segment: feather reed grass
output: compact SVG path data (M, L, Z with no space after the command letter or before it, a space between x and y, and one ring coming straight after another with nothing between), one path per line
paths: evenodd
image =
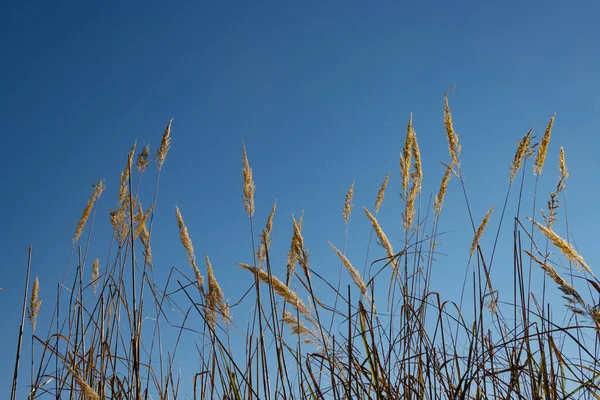
M479 243L479 241L483 235L489 221L489 219L493 211L494 207L491 207L485 215L476 232L470 248L469 257L471 257L475 251Z
M538 148L538 152L533 167L534 173L537 177L541 174L545 161L547 155L548 147L550 140L551 133L555 118L555 116L552 116L540 143Z
M530 221L534 223L534 224L568 259L581 267L585 270L592 275L594 275L592 270L587 264L582 256L574 249L572 245L562 238L552 230L529 218Z
M385 196L385 192L388 184L390 173L388 173L385 178L380 188L379 188L375 204L375 214L377 215L382 204Z
M335 283L319 248L309 260L303 229L303 215L292 217L292 237L286 261L271 248L276 208L287 206L274 202L257 243L252 217L263 206L254 203L254 181L245 148L242 144L243 202L250 224L248 255L254 263L236 265L251 272L253 278L233 275L226 264L215 270L206 255L206 285L197 263L192 241L179 208L174 206L179 235L192 271L175 266L160 271L165 280L162 284L145 267L153 268L150 243L160 172L171 145L170 120L154 158L158 166L153 201L144 209L140 176L150 163L150 146L144 147L135 159L135 143L119 182L118 207L109 214L116 233L116 251L111 247L101 276L98 259L93 260L90 283L83 282L92 237L74 253L77 266L71 282L63 281L58 288L69 288L66 295L59 290L47 337L33 334L46 320L38 317L41 295L37 278L30 293L31 247L28 260L11 400L15 400L25 316L32 321L30 398L159 399L195 398L260 399L426 399L541 398L545 399L594 398L600 391L600 348L600 311L595 304L600 285L574 244L557 235L553 229L563 219L569 233L568 214L557 212L568 174L562 146L559 155L559 180L550 196L545 224L531 223L543 232L545 244L557 246L570 262L566 275L558 272L547 248L542 252L532 232L523 227L519 210L531 186L534 204L553 130L553 116L539 145L534 165L535 185L527 184L531 177L523 173L513 225L512 244L499 239L506 211L512 209L509 196L514 178L536 147L530 130L520 142L511 166L511 177L490 256L482 236L491 223L492 206L476 229L464 171L459 163L461 151L446 93L444 97L444 122L450 157L436 196L429 202L422 201L425 185L420 148L410 115L404 144L400 151L400 196L405 208L402 222L383 231L379 214L389 182L388 173L379 189L373 213L362 208L387 257L370 257L371 234L368 241L363 274L350 262L362 248L348 232L355 191L354 181L346 194L342 212L346 229L343 250L327 242L340 261L340 275ZM466 265L452 258L452 277L466 268L459 302L452 301L442 290L461 282L433 280L439 260L437 238L443 228L442 207L454 213L457 204L443 204L454 174L464 195L467 217L464 223L473 227L474 235ZM222 274L236 277L236 285L249 287L230 307L216 278ZM566 318L560 320L542 276L552 279L566 300ZM75 244L95 209L104 183L99 181L85 210ZM506 280L512 258L512 290L493 290L492 281L497 275ZM176 365L192 356L198 368L189 380ZM250 315L233 321L229 309L250 305ZM387 235L403 243L403 250L396 254ZM139 177L135 189L130 174L135 162ZM570 268L572 263L587 272L578 275ZM238 245L225 238L226 251ZM525 254L530 257L529 270L525 269ZM385 311L375 303L387 300ZM275 277L286 269L285 281ZM493 259L497 248L504 258ZM492 265L501 263L503 268L492 271ZM200 301L191 293L198 287ZM397 272L402 261L403 275ZM477 250L477 263L471 260Z
M348 224L349 222L350 216L354 206L352 202L353 197L354 193L354 182L353 182L348 190L348 191L345 196L345 200L343 208L343 213L342 213L345 223ZM382 197L382 202L383 200L383 195Z
M77 225L73 238L74 245L79 239L88 220L94 205L105 189L104 183L102 180L98 180L97 184L94 185L94 189L92 195L88 201L80 218Z

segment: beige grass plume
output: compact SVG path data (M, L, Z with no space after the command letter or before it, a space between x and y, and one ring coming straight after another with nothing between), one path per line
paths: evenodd
M90 281L92 285L95 295L97 290L99 277L99 259L94 259L92 266L92 275Z
M73 369L67 365L66 366L67 370L71 373L80 388L82 393L84 397L82 398L89 400L100 400L100 397L97 392L93 390L91 386Z
M257 256L259 264L260 264L266 261L266 255L270 247L271 241L270 235L273 227L273 220L276 209L276 200L273 204L272 208L267 220L265 228L261 235L261 243L257 252Z
M175 208L177 221L180 233L180 239L183 246L186 251L188 258L190 264L193 269L200 291L203 292L204 279L200 272L198 267L196 264L196 258L194 252L193 245L186 226L183 219L179 209L177 206Z
M510 167L510 182L512 182L519 171L521 167L523 159L528 157L531 153L531 134L533 131L532 127L519 143L512 163Z
M343 209L343 217L346 224L350 223L349 222L349 219L354 206L352 202L353 197L354 193L354 183L353 181L345 197L345 201Z
M150 234L147 227L146 222L150 214L153 209L154 205L151 205L148 210L144 212L141 204L138 199L138 212L136 216L137 224L136 229L134 233L134 238L139 237L143 247L144 263L148 265L151 270L153 269L152 258L152 254L150 244Z
M438 217L441 211L446 193L448 184L451 177L452 169L453 169L452 164L447 166L442 180L440 184L440 188L435 198L434 205L434 211Z
M564 149L561 145L559 155L559 169L561 177L563 180L568 178L569 174L566 166Z
M168 123L162 137L161 143L155 157L158 169L160 171L166 158L168 152L171 146L170 144L171 142L170 131L171 133L171 126L173 119L171 119Z
M404 217L403 225L406 231L412 226L415 215L415 205L417 196L420 192L422 187L422 167L419 147L418 144L416 134L413 129L411 145L411 150L412 156L415 160L412 175L412 184L407 198L406 199L406 207Z
M287 324L290 328L292 333L295 335L301 335L305 337L310 336L308 335L313 335L312 331L308 328L300 321L289 311L285 311L283 317L283 322Z
M469 256L470 258L473 254L478 245L478 243L482 236L484 232L489 221L489 219L493 211L494 207L492 206L485 215L476 232L470 248L470 251Z
M546 215L542 209L541 212L543 219L548 229L552 229L552 227L556 219L558 213L557 212L560 202L558 196L566 187L565 181L568 176L568 172L565 165L564 150L561 146L559 157L559 173L560 171L559 179L557 183L555 191L550 191L550 198L547 202L548 215Z
M422 165L420 151L417 139L416 133L413 129L413 138L411 148L412 157L415 159L414 165L413 180L418 193L422 192L421 191L421 187L423 179Z
M360 274L353 266L344 254L343 254L330 242L328 242L331 247L338 256L348 271L352 280L359 289L361 293L366 299L371 300L366 286Z
M207 301L208 309L206 313L207 319L212 325L214 327L216 323L216 311L220 311L221 314L224 321L228 321L228 308L225 303L223 293L214 274L214 272L208 256L206 254L205 259L207 268L208 286Z
M39 312L42 301L39 298L39 281L37 275L33 285L28 312L28 319L32 326L32 331L35 331L37 319L37 316Z
M405 196L408 192L408 188L410 177L410 172L412 148L412 144L414 136L414 133L412 125L412 114L410 114L407 129L403 150L400 156L400 171L402 183L402 192Z
M539 264L544 271L559 287L562 292L567 296L573 299L575 303L579 303L584 309L587 308L585 303L583 299L573 286L561 277L553 267L546 263L540 260L534 255L527 250L523 250L526 254L530 256L537 264Z
M534 173L537 177L541 174L544 164L546 157L552 129L555 117L555 115L553 115L547 127L544 135L540 143L535 161L533 168Z
M141 173L145 171L150 161L149 159L150 149L149 145L146 145L144 148L138 155L136 166L137 169L139 173Z
M301 232L302 228L301 224L292 216L292 219L294 231L294 238L292 241L292 245L295 246L294 252L297 258L297 262L299 263L302 268L305 275L309 280L310 276L310 271L308 257L308 251L305 246L303 237Z
M130 172L133 164L133 160L135 152L136 146L136 141L134 143L131 150L128 154L128 158L127 163L125 170L121 173L120 182L120 188L118 198L118 202L120 206L125 203L128 192L128 184L130 177Z
M75 233L73 237L73 242L74 244L78 241L90 215L93 207L95 203L105 189L104 183L102 180L98 180L97 184L93 185L94 189L92 195L88 201L78 222Z
M249 164L245 145L243 143L243 152L242 156L243 168L243 173L244 185L243 190L244 194L243 198L246 211L249 217L252 217L254 213L254 198L255 186L252 175L252 170Z
M388 172L380 188L379 188L375 204L375 214L377 215L380 208L382 204L384 199L385 193L389 180L390 173Z
M302 247L302 243L297 243L303 240L301 234L298 238L297 231L301 233L302 227L303 213L300 217L297 222L292 214L293 229L293 233L290 246L290 250L287 254L287 279L288 283L294 273L295 266L299 259L299 255L296 250Z
M238 266L258 275L259 279L263 282L271 286L275 292L287 302L298 310L302 314L306 316L311 316L311 312L297 295L297 294L281 281L272 275L270 280L268 273L263 270L247 264L239 263Z
M583 258L567 241L562 238L551 229L548 228L529 218L527 218L537 226L540 231L571 261L575 263L583 268L589 273L593 276L593 272L587 264Z
M137 212L134 219L137 224L134 233L134 239L136 239L142 235L143 231L147 230L146 226L146 222L149 216L153 209L153 205L151 205L145 212L138 198Z
M374 229L377 235L389 258L391 258L395 255L393 249L392 245L389 241L386 235L382 229L376 218L369 212L367 208L363 206L363 210L371 222Z
M451 156L453 166L454 165L459 165L459 159L461 148L458 139L458 135L455 131L453 126L453 122L448 100L448 94L454 90L453 86L444 96L444 101L445 105L444 112L444 124L446 129L448 142L449 152Z

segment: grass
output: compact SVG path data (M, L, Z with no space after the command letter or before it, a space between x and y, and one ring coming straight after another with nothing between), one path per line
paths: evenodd
M252 264L237 264L254 283L235 305L226 302L207 255L204 267L199 266L181 210L175 207L175 217L190 270L172 268L165 283L155 281L152 260L152 227L160 177L171 145L171 121L167 126L154 159L158 172L150 205L144 208L138 195L143 176L151 160L148 146L137 154L134 143L121 176L117 209L109 212L114 234L103 272L99 260L92 260L91 279L84 276L93 223L105 184L99 180L76 228L68 266L74 259L75 271L64 273L46 336L31 330L32 357L28 398L155 399L199 398L256 399L304 398L315 399L554 399L575 398L598 399L600 311L593 305L600 292L600 282L567 238L560 237L554 229L559 221L569 222L558 205L566 192L567 173L563 148L560 152L559 179L540 217L525 218L521 213L528 162L532 160L535 183L532 195L534 208L554 122L553 116L538 146L530 130L520 141L507 178L508 186L503 207L479 217L472 214L460 160L461 149L446 94L444 116L449 155L437 194L429 208L424 206L420 150L411 117L400 159L404 234L402 247L394 249L378 219L389 178L388 174L376 196L375 210L363 209L387 257L368 260L362 273L347 259L346 246L355 185L350 186L341 210L347 229L342 248L329 244L341 262L338 282L327 282L311 265L302 233L302 218L292 218L292 236L286 270L272 270L270 245L275 203L263 230L256 228L253 173L245 145L242 154L244 208L248 215L253 256ZM448 184L460 185L469 214L473 237L470 253L471 275L467 275L459 303L449 301L431 288L440 217ZM513 296L500 297L490 276L501 228L508 218L510 192L518 189L513 226ZM40 306L38 291L47 283L35 281L29 307L27 303L31 264L28 265L11 400L17 398L19 363L26 311L33 329ZM176 363L183 337L194 340L198 364L192 387L183 387ZM546 291L554 284L564 294L567 316L559 322ZM237 325L229 310L251 302L253 315L245 329ZM480 239L492 229L488 224L492 212L501 214L491 248L481 248ZM234 331L243 331L245 352L234 352ZM540 272L545 278L541 292L532 292L532 275ZM569 268L559 270L556 249L565 256ZM342 285L342 274L347 274L354 286ZM177 321L172 310L184 317Z

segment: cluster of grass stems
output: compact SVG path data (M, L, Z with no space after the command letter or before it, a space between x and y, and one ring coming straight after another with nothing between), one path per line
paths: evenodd
M369 256L377 251L370 238L362 274L346 256L346 240L353 207L354 184L348 189L342 211L347 233L339 248L329 243L340 262L340 281L331 283L322 278L318 268L312 268L302 234L302 217L291 220L292 235L286 270L271 264L270 245L275 203L263 229L256 228L252 169L244 146L242 155L243 201L249 220L249 262L237 265L247 271L249 289L235 305L226 302L208 257L199 263L181 211L175 207L175 218L191 269L173 267L165 283L155 282L151 248L152 226L160 176L170 146L171 121L153 160L148 146L137 153L134 144L121 175L117 209L110 211L113 234L109 253L103 261L87 259L93 223L105 184L99 180L77 226L68 265L76 265L57 286L57 298L45 337L36 332L40 285L36 279L28 299L31 251L29 260L11 399L17 399L17 382L26 313L31 324L31 367L27 398L80 399L197 399L350 399L527 399L600 398L598 352L599 348L600 312L593 304L600 291L600 283L567 238L555 234L561 199L565 200L567 171L562 147L560 151L559 180L540 214L536 209L537 189L549 145L554 116L537 144L531 130L520 141L507 178L507 192L491 249L479 246L493 209L481 219L472 215L460 161L460 147L446 95L443 115L450 157L440 171L441 183L435 198L421 195L423 178L419 145L410 118L400 158L401 199L403 208L401 245L392 246L377 218L390 176L385 178L372 209L362 209L383 249L382 257ZM460 302L452 302L430 289L440 217L449 181L459 184L467 207L473 240ZM490 277L502 223L513 225L513 293L500 296ZM194 340L198 372L182 380L176 364L183 336ZM152 203L144 209L138 195L142 178L152 159L158 169ZM565 319L555 322L545 283L562 290L567 306ZM522 216L523 182L532 174L526 163L532 162L535 182L532 218ZM252 304L248 326L238 326L229 309ZM511 191L518 191L515 218L506 222ZM543 273L544 283L542 293L532 293L532 280ZM342 273L348 274L353 285L342 285ZM232 343L239 331L244 343ZM557 264L562 257L569 263Z

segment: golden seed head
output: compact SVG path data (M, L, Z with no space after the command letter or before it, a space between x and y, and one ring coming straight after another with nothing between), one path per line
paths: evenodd
M343 217L347 225L349 222L349 218L354 206L352 203L352 200L354 192L354 183L353 181L345 197L345 201L343 209Z
M302 230L302 225L303 213L300 217L297 222L292 214L293 228L293 234L290 246L290 250L287 254L287 275L288 279L294 274L295 266L301 256L298 253L298 249L302 247L302 242L298 243L299 241L303 241L302 236L298 237L296 232Z
M403 193L407 194L410 177L411 156L412 148L412 144L414 136L414 131L412 127L412 114L410 114L408 123L406 136L402 153L400 156L400 167Z
M265 229L261 234L261 242L259 247L257 251L257 255L259 264L266 261L266 254L270 247L271 241L270 235L272 230L273 224L273 220L276 208L276 200L273 205L267 221Z
M94 400L100 400L100 396L95 392L89 384L83 380L83 379L77 372L67 365L66 367L68 371L72 374L81 390L82 394L83 394L85 399Z
M537 177L541 174L546 157L552 129L555 117L555 115L553 115L547 127L544 135L540 143L538 151L535 162L533 167L534 173Z
M120 179L120 188L118 198L118 203L121 207L125 202L127 197L128 191L128 184L130 177L130 172L132 167L134 154L135 152L136 144L135 141L131 150L128 154L128 158L127 163L125 170L121 172Z
M138 155L136 166L138 171L140 173L146 170L147 166L150 162L149 157L150 152L150 148L147 144L144 148Z
M420 151L417 139L416 133L413 129L412 142L411 148L412 156L415 161L413 167L414 167L413 178L414 183L418 193L422 192L421 191L421 187L423 178L421 158Z
M273 204L272 208L267 220L265 231L265 235L267 239L268 239L272 230L273 224L273 220L276 209L277 202L276 200Z
M374 229L382 245L386 251L389 258L393 258L394 254L393 248L386 235L379 224L376 218L363 206L363 210L371 222Z
M420 153L416 136L416 133L412 129L411 152L412 156L415 160L413 167L414 169L411 175L412 179L412 184L408 196L405 197L406 207L403 220L403 225L406 231L412 226L415 215L415 206L417 195L420 193L422 185L422 169Z
M205 260L207 268L208 284L207 304L208 306L206 313L207 319L212 325L214 327L216 323L216 311L218 310L222 313L225 308L225 304L224 297L223 293L217 281L211 264L208 255L206 255Z
M571 261L575 263L583 268L589 273L593 276L593 272L587 264L583 258L572 246L572 245L562 238L551 229L548 228L529 218L548 239Z
M439 217L442 208L447 189L448 183L450 179L452 170L452 165L447 165L443 178L440 184L440 188L435 198L434 207L435 212Z
M293 334L296 335L309 336L312 332L290 312L286 310L283 315L283 322L287 324L290 328Z
M73 243L77 242L83 230L90 215L95 202L100 197L105 188L103 180L98 180L97 184L93 185L94 189L92 195L88 201L78 222L75 233L73 239Z
M255 187L252 175L252 170L249 164L246 151L245 145L243 145L243 153L242 155L243 169L244 189L243 187L244 194L243 198L246 211L249 217L252 217L254 213L254 195Z
M359 289L361 293L365 298L371 300L366 286L360 274L353 266L344 254L343 254L330 242L328 242L330 246L341 260L343 265L348 271L352 280Z
M561 145L559 156L559 167L560 175L563 180L567 178L568 178L569 174L566 166L564 149Z
M383 202L385 194L386 189L388 184L390 173L388 173L385 178L380 188L379 188L375 204L375 214L378 214L378 212Z
M492 206L488 211L479 226L476 232L472 243L470 249L469 257L471 257L476 249L478 245L478 243L484 232L488 223L490 217L493 211L494 207Z
M32 326L32 330L35 331L37 317L42 302L39 298L39 281L37 275L33 285L28 312L28 318Z
M297 294L281 281L272 275L269 280L269 274L263 270L247 264L239 263L238 266L256 274L261 281L271 286L275 292L280 296L288 303L298 310L302 314L306 316L310 316L311 312L297 295Z
M134 141L132 148L128 154L128 159L126 169L128 176L129 179L130 177L130 173L132 169L133 165L133 161L135 153L137 143Z
M533 131L532 127L519 143L512 163L510 167L510 181L512 182L520 169L522 162L523 158L527 158L527 157L531 152L531 134Z
M99 259L95 259L93 262L92 269L92 274L90 282L92 284L95 294L97 289L99 276Z
M193 269L199 289L202 293L204 283L204 279L200 272L198 267L196 264L196 258L194 252L193 245L186 226L183 219L179 209L177 206L175 208L177 221L180 233L180 239L183 246L186 251L188 257L188 261Z
M545 272L559 287L562 292L566 295L572 298L575 302L581 304L585 309L585 303L583 299L573 286L563 279L553 267L546 263L540 260L534 255L527 250L523 250L526 254L530 256L536 263L540 265Z
M140 202L138 201L138 212L135 217L135 221L137 222L136 228L134 232L134 239L136 239L140 236L145 232L147 232L146 222L153 208L153 205L150 206L149 209L144 212Z
M460 152L461 148L458 141L458 136L453 127L453 122L448 100L448 94L454 90L454 86L445 94L444 99L445 106L444 111L444 124L446 129L448 142L449 152L451 156L453 164L458 166L459 162L458 157L460 156Z
M120 178L120 188L118 196L118 204L120 205L124 204L127 194L128 190L127 181L127 174L125 171L121 171Z
M294 229L294 237L292 241L292 246L296 247L293 250L296 256L296 259L302 268L305 275L308 279L310 276L310 271L308 259L308 251L304 245L304 240L301 232L302 228L301 224L292 216L293 225Z
M161 170L166 157L169 150L171 146L171 139L170 134L171 130L172 118L168 123L162 137L161 143L155 157L159 172Z
M403 214L403 226L406 231L413 225L415 214L416 214L415 209L415 205L418 188L416 182L413 182L409 194L408 198L406 200L406 204L405 211Z

